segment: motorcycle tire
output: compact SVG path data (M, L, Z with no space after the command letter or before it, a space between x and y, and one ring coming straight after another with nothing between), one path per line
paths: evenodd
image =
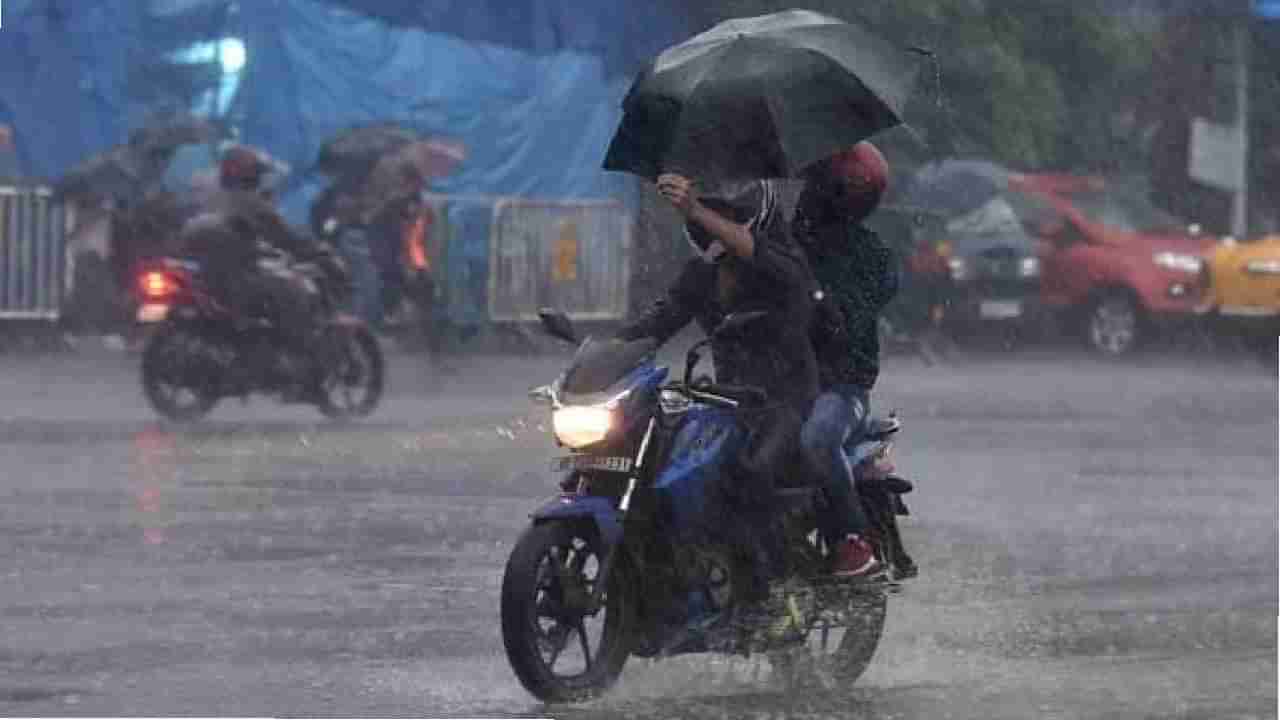
M769 658L775 674L788 689L799 690L821 687L828 689L846 688L854 684L868 669L882 637L887 611L887 598L884 592L869 588L856 596L857 609L834 652L820 657L805 643L784 651L770 653Z
M566 597L581 598L576 592L589 586L576 586L566 592L560 572L555 576L540 574L540 568L551 568L560 556L553 550L571 547L580 542L580 552L596 557L596 568L603 549L597 533L578 523L553 523L530 526L518 540L510 556L504 574L501 595L501 622L504 644L509 662L519 681L533 696L546 703L582 702L598 696L614 684L630 655L631 639L637 631L635 584L627 562L614 562L602 607L605 617L599 639L588 654L592 659L579 674L567 676L556 675L554 666L564 650L574 647L574 654L582 653L586 615L580 613L575 627L567 630L567 618L579 610L568 607ZM548 644L561 644L548 663L542 652ZM555 620L550 630L542 627L540 620ZM548 616L549 609L559 611ZM564 553L567 562L571 554Z
M335 344L339 352L335 365L326 369L318 405L320 412L330 419L342 421L365 418L372 414L378 406L384 390L385 378L385 360L380 344L374 335L365 327L350 328L334 327L330 331L338 334ZM334 393L344 389L339 386L347 381L347 374L354 372L348 364L353 357L352 352L364 357L362 381L364 394L357 402L339 402ZM351 400L343 395L342 400Z
M202 419L214 408L220 397L207 387L184 388L192 392L193 400L188 403L180 402L176 397L179 387L165 382L175 362L175 355L191 337L188 331L179 327L167 326L152 335L144 348L141 366L141 381L144 394L152 408L163 417L174 422L192 422Z

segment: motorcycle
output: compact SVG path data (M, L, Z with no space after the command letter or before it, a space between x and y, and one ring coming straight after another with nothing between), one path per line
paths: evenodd
M384 388L384 360L380 345L370 330L358 320L337 310L340 291L336 281L315 262L294 263L284 252L265 252L258 266L265 271L286 273L319 299L320 311L310 357L293 357L281 348L275 327L263 316L243 317L231 311L202 285L200 264L171 256L146 261L139 269L137 292L141 296L136 321L153 328L142 355L141 379L145 397L159 414L173 421L195 421L207 415L222 398L239 397L245 402L252 393L276 395L282 402L314 403L325 417L341 420L367 417L376 409ZM301 376L319 362L323 377L316 392L299 391Z
M552 462L561 475L560 493L535 510L508 558L501 589L501 626L507 658L517 678L530 693L546 702L577 702L600 695L613 684L629 657L660 658L696 653L767 657L775 675L791 686L851 684L867 669L883 631L888 598L915 569L901 548L895 517L908 511L900 496L912 490L910 482L886 473L874 478L861 471L888 456L901 423L895 418L877 420L863 441L846 451L860 474L856 485L874 528L870 535L887 570L869 578L836 578L829 573L831 555L816 527L825 494L802 478L790 478L774 492L771 530L782 543L785 568L761 589L755 554L720 530L727 527L766 535L764 526L720 512L723 489L733 486L732 461L748 440L746 417L769 401L760 388L724 385L692 374L711 338L738 333L765 313L730 314L711 336L688 351L682 381L668 382L669 368L655 365L655 341L583 340L567 369L551 384L531 390L531 398L550 406L555 440L570 453ZM567 342L578 344L571 322L562 313L540 312L545 331Z

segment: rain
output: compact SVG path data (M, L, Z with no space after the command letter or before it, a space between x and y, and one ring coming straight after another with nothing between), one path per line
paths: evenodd
M1276 718L1280 602L1280 185L1280 2L1257 0L775 2L771 0L425 0L407 4L369 0L9 0L0 5L0 716L19 717L818 718ZM801 234L812 167L865 140L888 161L888 185L863 223L889 250L897 291L873 320L878 359L868 436L847 448L881 569L865 579L831 577L832 553L815 524L827 502L798 448L787 456L766 514L732 516L750 481L714 455L748 436L756 394L712 376L712 355L772 321L734 312L715 331L689 320L665 344L623 335L689 267L713 259L700 231L655 181L679 172L715 213L769 177L787 239ZM242 149L260 202L300 244L283 249L257 236L254 281L219 291L216 267L185 252L205 239L220 254L231 158ZM282 293L306 297L310 325L290 325ZM778 537L787 570L754 588ZM702 361L684 382L691 348Z

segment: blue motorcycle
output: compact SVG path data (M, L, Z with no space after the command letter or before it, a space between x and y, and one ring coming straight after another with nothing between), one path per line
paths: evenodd
M501 594L502 633L509 662L524 688L545 702L575 702L598 696L613 684L629 657L658 658L692 653L765 654L774 673L790 684L850 685L867 669L884 627L886 600L915 569L904 567L895 516L907 513L900 496L911 490L910 483L894 476L860 477L856 485L874 527L872 534L886 572L873 578L837 579L828 574L830 559L815 519L825 497L802 476L780 484L765 515L744 510L734 494L734 459L750 439L750 414L769 402L760 388L722 385L692 374L710 337L689 350L683 380L668 382L669 369L656 365L656 342L586 339L557 381L530 394L551 407L554 437L570 454L553 460L553 469L562 473L561 492L536 510L508 559ZM876 422L867 437L849 451L856 468L865 468L887 454L900 424L892 418ZM542 311L543 326L552 336L578 344L572 325L564 314ZM742 313L728 316L711 337L740 332L764 313ZM781 548L763 583L759 547Z

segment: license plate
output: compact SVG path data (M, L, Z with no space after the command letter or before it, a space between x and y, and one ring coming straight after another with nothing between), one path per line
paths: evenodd
M568 471L573 470L582 471L591 470L609 472L625 473L631 471L633 460L627 457L580 455L572 455L552 459L552 471Z
M1240 317L1268 317L1280 314L1280 309L1271 307L1251 306L1235 306L1225 305L1220 308L1221 315Z
M167 317L169 306L162 304L147 304L140 307L137 312L137 321L143 323L154 323L164 321Z
M988 318L1003 319L1020 317L1022 314L1022 305L1020 301L984 301L980 303L979 311L982 318Z

